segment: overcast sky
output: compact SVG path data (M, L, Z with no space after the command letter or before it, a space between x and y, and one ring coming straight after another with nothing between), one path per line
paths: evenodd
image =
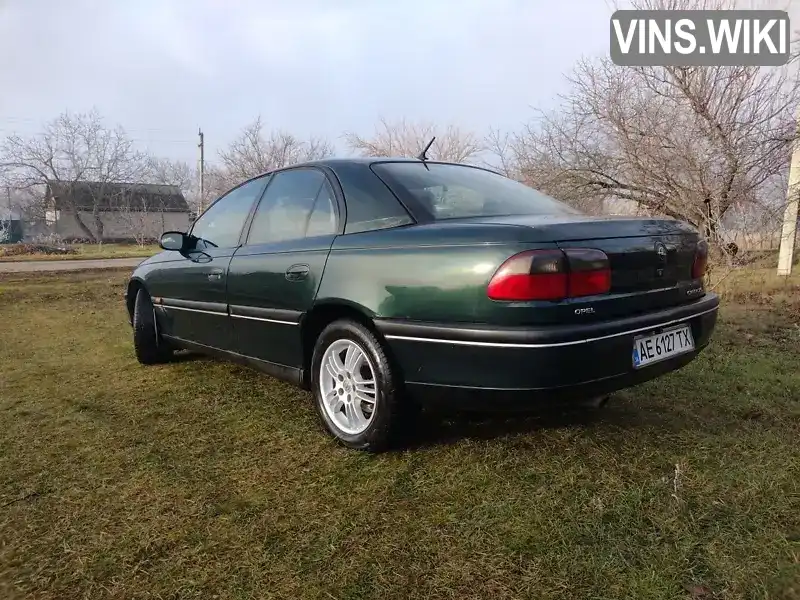
M157 154L195 160L198 125L204 129L210 155L260 113L267 125L303 135L322 135L336 141L343 131L370 132L377 117L420 119L457 124L483 132L489 127L512 128L531 117L531 107L552 105L555 95L564 88L563 74L583 55L608 54L610 0L13 0L0 0L0 133L36 131L39 124L66 109L83 112L96 106L111 124L119 123Z

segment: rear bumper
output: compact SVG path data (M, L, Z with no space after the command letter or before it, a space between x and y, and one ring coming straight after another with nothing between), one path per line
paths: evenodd
M707 346L716 323L719 299L715 294L707 294L696 302L631 317L577 326L545 326L534 328L507 328L465 324L457 326L394 320L376 320L376 325L387 341L405 377L409 392L423 402L489 410L500 408L523 408L539 401L561 401L578 400L609 393L641 383L682 367L690 362ZM633 367L632 351L635 338L683 324L690 325L695 343L695 351L637 369Z

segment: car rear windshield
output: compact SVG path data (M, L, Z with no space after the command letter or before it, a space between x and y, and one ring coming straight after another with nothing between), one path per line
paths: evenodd
M467 166L419 161L421 162L381 162L372 164L373 171L401 198L413 196L435 220L522 214L545 215L582 214L575 209L519 182L487 170Z

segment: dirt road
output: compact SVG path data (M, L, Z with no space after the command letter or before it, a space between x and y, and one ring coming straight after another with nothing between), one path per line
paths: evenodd
M74 271L88 269L100 269L126 267L133 268L145 259L143 256L138 258L104 259L73 260L29 261L0 262L0 273L15 272L69 271Z

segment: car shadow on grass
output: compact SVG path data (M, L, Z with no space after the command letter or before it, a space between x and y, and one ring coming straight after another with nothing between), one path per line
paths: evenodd
M438 446L454 444L464 440L488 440L518 436L549 430L596 426L604 409L595 409L587 408L561 411L553 410L542 410L517 414L504 414L452 411L424 412L418 416L408 433L399 441L404 450L421 450Z
M632 430L645 437L652 437L656 443L663 443L665 435L675 435L686 431L714 435L731 432L743 427L761 426L765 427L788 426L785 418L779 423L775 415L746 406L728 406L727 410L719 410L727 403L723 397L707 397L701 402L695 399L688 403L684 399L645 388L637 388L612 394L608 403L601 407L578 405L560 405L546 406L520 413L488 413L459 411L454 409L423 410L395 445L397 451L420 450L456 444L465 440L510 439L560 430L600 435L612 439L617 437L604 435L625 430ZM193 361L215 363L219 360L197 353L181 351L175 353L170 362L181 363ZM232 365L230 374L234 377L250 377L255 372L244 366ZM306 393L309 416L316 419L310 393ZM800 429L800 423L793 424Z
M604 407L577 406L544 408L519 414L503 414L458 412L454 411L422 413L408 433L400 442L403 449L424 449L457 443L464 440L486 440L510 438L560 430L600 434L618 433L622 430L634 430L644 437L653 437L655 442L663 444L665 436L672 436L688 431L698 434L716 435L758 425L771 428L775 424L769 416L750 411L711 411L702 418L695 412L687 412L681 408L634 395L628 395L617 398L613 396ZM618 436L605 436L611 440Z
M194 361L218 362L214 358L198 353L185 350L180 350L172 352L167 361L169 363L180 363Z
M512 437L562 429L567 430L601 430L655 427L664 430L679 430L691 426L680 415L672 413L666 414L652 408L615 400L613 396L606 405L599 407L584 405L575 405L544 407L518 413L486 413L451 410L447 411L424 411L419 415L409 433L401 442L406 449L420 449L456 443L462 440L487 440Z

